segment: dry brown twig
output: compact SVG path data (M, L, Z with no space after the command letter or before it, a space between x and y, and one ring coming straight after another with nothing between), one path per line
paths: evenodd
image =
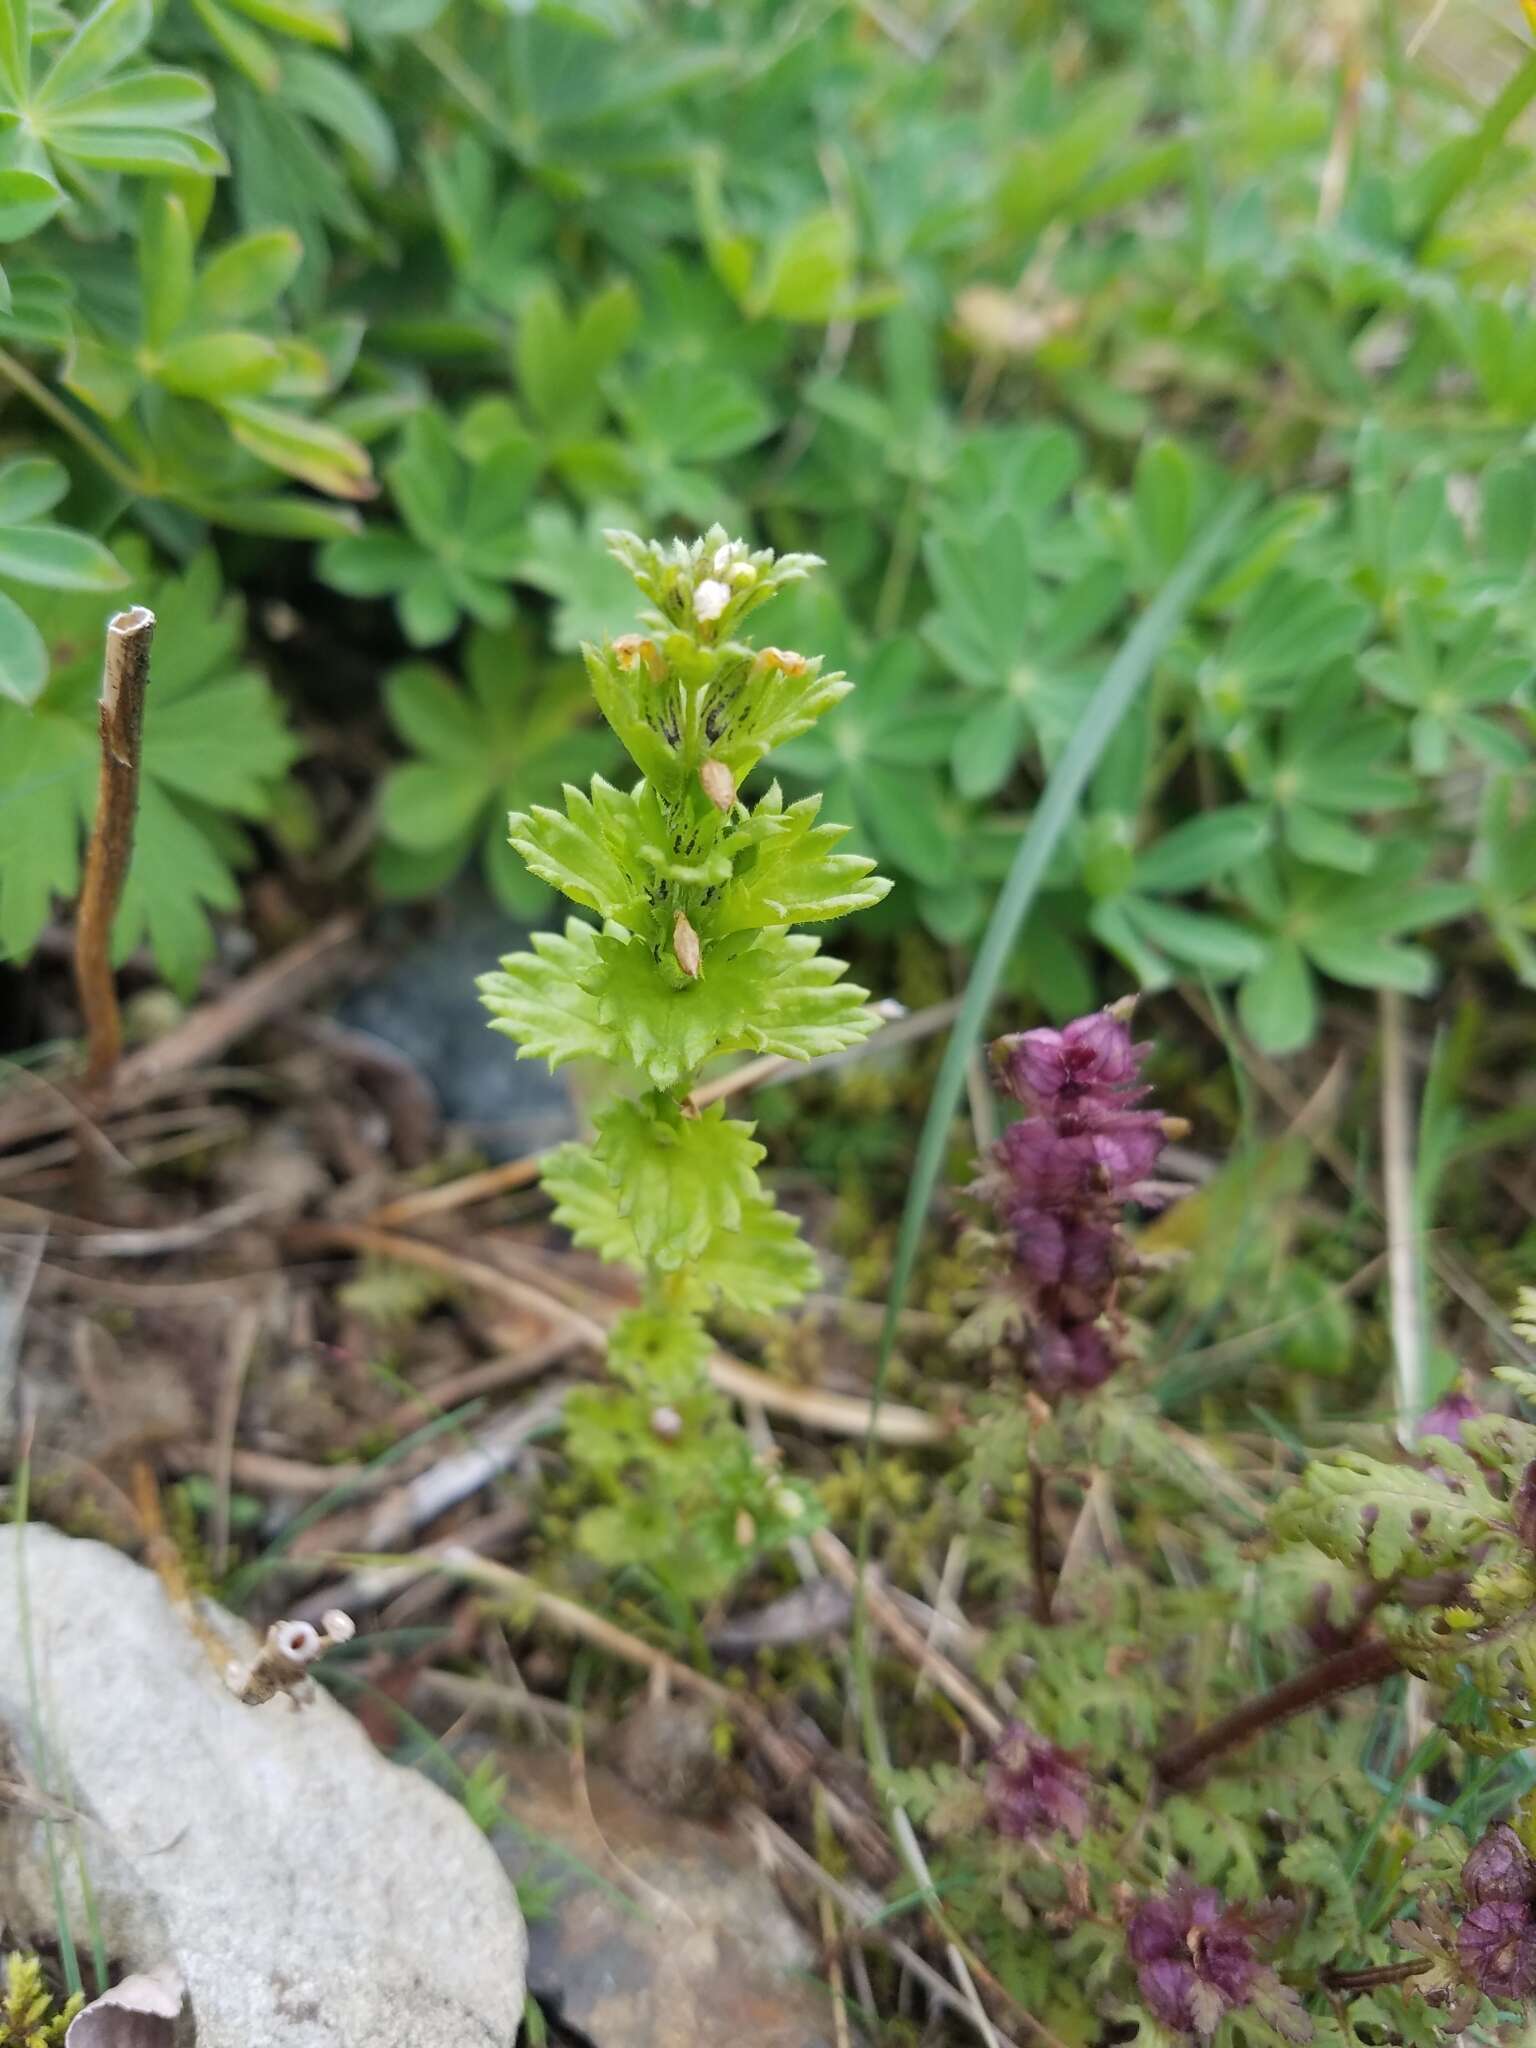
M816 1786L830 1821L866 1873L883 1885L895 1869L888 1842L871 1813L827 1783L814 1748L780 1726L754 1698L725 1687L582 1606L544 1588L526 1574L450 1543L434 1553L429 1564L520 1608L534 1612L561 1632L648 1672L656 1686L694 1694L737 1723L787 1789ZM372 1564L409 1561L371 1557L362 1561Z
M197 1009L164 1036L130 1053L116 1068L115 1079L99 1108L102 1114L141 1109L147 1096L164 1093L167 1080L214 1061L249 1033L305 999L344 968L354 951L360 923L357 913L345 910L325 920L305 937L250 972L222 994ZM21 1076L0 1102L0 1147L79 1126L80 1111L42 1076Z
M864 1595L869 1615L884 1635L961 1709L977 1730L990 1744L1003 1732L1004 1720L962 1672L907 1619L885 1588L867 1571L864 1577ZM830 1529L822 1527L811 1538L816 1555L832 1575L850 1591L856 1591L860 1575L855 1559Z
M99 722L101 754L96 811L89 842L76 922L75 978L87 1036L86 1088L94 1095L110 1090L121 1053L121 1022L111 958L112 929L130 863L137 806L142 730L156 615L142 605L115 614L107 628Z
M588 1308L575 1306L560 1293L424 1240L367 1226L316 1220L295 1225L286 1235L286 1242L302 1253L334 1246L416 1265L487 1294L561 1329L602 1355L607 1347L607 1326ZM866 1398L788 1385L718 1350L710 1362L710 1378L717 1389L733 1398L754 1401L771 1412L835 1435L862 1437L872 1425L880 1442L913 1447L941 1442L947 1433L941 1422L917 1409L886 1402L876 1413ZM607 1313L611 1305L589 1297Z

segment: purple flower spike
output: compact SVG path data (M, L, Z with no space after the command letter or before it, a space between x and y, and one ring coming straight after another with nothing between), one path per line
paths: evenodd
M1085 1834L1089 1819L1087 1798L1092 1781L1067 1753L1035 1734L1025 1723L1014 1721L1006 1727L993 1752L986 1783L986 1797L991 1817L1000 1834L1015 1839L1041 1839L1058 1830L1077 1842Z
M982 1190L991 1198L1014 1252L1013 1289L1023 1300L1033 1376L1046 1394L1089 1391L1109 1378L1120 1362L1112 1310L1117 1280L1130 1264L1120 1211L1152 1175L1168 1132L1158 1112L1136 1106L1148 1093L1137 1077L1148 1047L1133 1043L1124 1017L1109 1009L1074 1021L1061 1030L1037 1029L997 1040L992 1054L1009 1092L1031 1112L1007 1129L994 1147Z
M1485 1995L1508 2002L1522 2002L1536 1990L1536 1924L1528 1900L1493 1900L1472 1906L1462 1919L1458 1934L1458 1954L1466 1973Z

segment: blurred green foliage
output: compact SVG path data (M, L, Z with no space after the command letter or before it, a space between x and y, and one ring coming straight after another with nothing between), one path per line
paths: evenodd
M1104 767L1025 936L1016 975L1050 1009L1080 1008L1111 957L1143 986L1195 975L1234 985L1244 1027L1272 1052L1306 1043L1328 983L1427 991L1448 926L1536 986L1536 810L1532 797L1536 342L1524 217L1536 60L1519 25L1458 10L1412 51L1413 7L1260 8L1232 0L975 1L359 0L0 0L0 239L7 243L0 363L13 468L0 474L0 692L9 724L53 718L40 586L106 589L130 526L172 562L237 533L241 568L339 636L374 602L446 671L403 670L388 686L391 723L412 758L384 788L377 876L390 893L434 890L583 736L569 723L568 656L628 622L624 582L597 542L606 525L694 531L717 518L772 545L824 554L833 573L783 600L765 628L849 667L863 685L844 719L774 761L793 789L819 786L899 883L874 923L914 922L961 946L978 932L1021 822L1104 662L1234 471L1261 478L1267 494ZM36 905L71 886L72 864L12 832L10 895ZM26 795L26 746L0 746L0 823ZM508 861L486 854L492 882L523 913L541 908ZM150 931L164 966L186 979L198 949ZM7 913L0 944L25 951L39 920ZM147 817L139 861L167 867Z

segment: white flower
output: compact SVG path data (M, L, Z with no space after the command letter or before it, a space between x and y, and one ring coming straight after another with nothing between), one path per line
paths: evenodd
M696 618L702 622L709 622L718 619L729 602L732 594L728 586L723 582L710 578L699 583L694 593L694 610Z
M711 566L714 576L723 576L730 567L733 553L732 545L728 542L721 545L714 554Z

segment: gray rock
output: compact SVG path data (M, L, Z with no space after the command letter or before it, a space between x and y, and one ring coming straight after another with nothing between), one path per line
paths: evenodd
M491 1847L463 1810L438 1788L382 1758L359 1725L326 1695L297 1710L282 1698L252 1709L232 1697L221 1674L226 1656L250 1659L255 1641L243 1624L211 1605L201 1610L201 1635L176 1612L155 1576L112 1549L35 1525L0 1528L0 1742L8 1737L17 1761L0 1775L42 1786L80 1817L55 1826L75 1940L85 1945L88 1925L77 1869L84 1863L109 1955L133 1971L174 1963L184 1979L199 2048L514 2048L523 2010L526 1939L515 1897ZM39 1799L0 1805L0 1917L13 1941L51 1940L56 1920ZM29 1703L18 1588L18 1543L22 1541L47 1761L40 1769Z
M525 948L530 934L482 897L461 891L450 898L446 922L433 936L407 947L384 974L352 991L337 1012L341 1022L386 1042L405 1055L431 1084L446 1120L461 1127L492 1160L516 1157L554 1145L576 1134L577 1120L565 1082L539 1062L517 1059L515 1048L503 1034L493 1033L476 989L477 976L496 968L502 956Z
M816 1951L739 1834L668 1813L638 1797L609 1770L589 1765L582 1800L574 1798L568 1762L547 1752L496 1750L496 1764L507 1776L506 1809L513 1824L495 1831L493 1841L516 1880L537 1890L542 1906L530 1925L529 1984L536 1999L595 2048L831 2048L837 2035L829 1999L815 1984Z

